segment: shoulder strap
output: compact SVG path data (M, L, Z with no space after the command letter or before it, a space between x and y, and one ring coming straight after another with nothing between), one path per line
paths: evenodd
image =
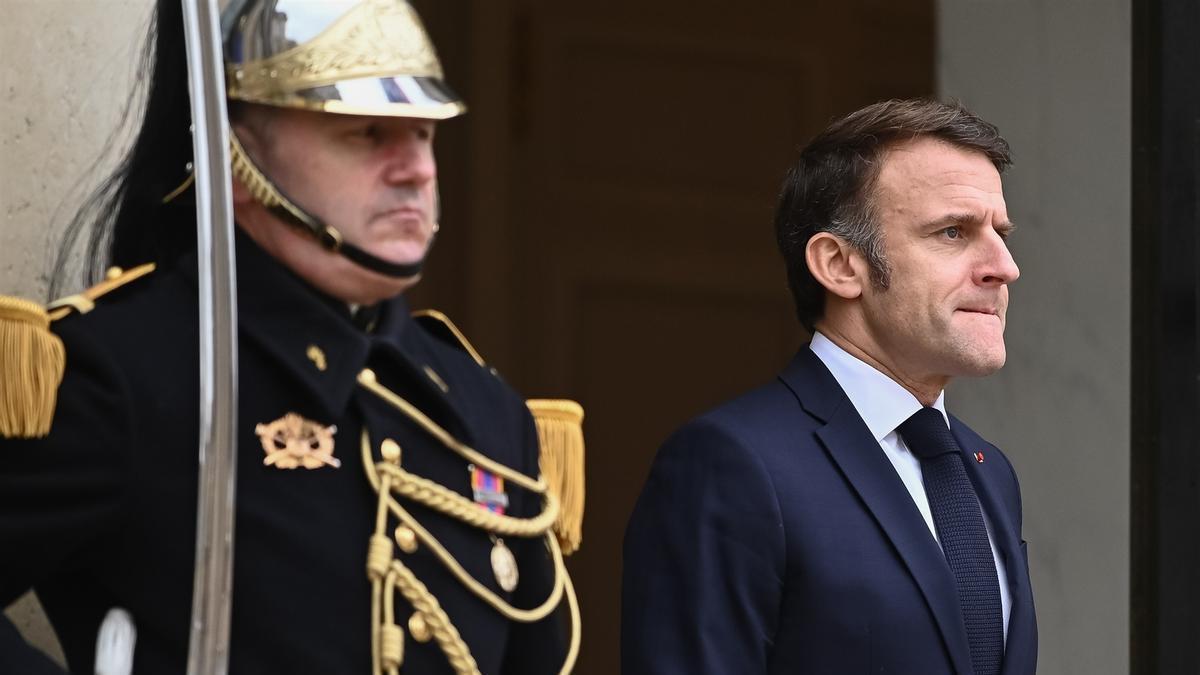
M431 309L424 309L412 312L412 317L423 327L437 338L450 345L461 349L470 355L478 365L485 367L486 363L480 354L467 339L460 329L442 312Z
M94 309L96 300L115 291L120 288L153 272L157 266L153 263L148 263L126 271L118 267L109 268L105 280L78 294L64 297L54 301L45 306L51 321L56 321L72 313L86 314Z

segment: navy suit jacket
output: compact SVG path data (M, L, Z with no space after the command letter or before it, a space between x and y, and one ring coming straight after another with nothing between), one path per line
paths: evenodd
M943 554L898 475L846 395L817 356L805 347L776 380L692 421L673 435L660 450L625 535L623 583L622 662L624 675L708 674L747 675L758 673L821 674L893 673L904 675L972 674L969 649L954 582ZM1002 675L1027 675L1036 671L1037 633L1026 551L1021 536L1021 498L1015 473L1003 454L952 416L951 427L1005 563L1012 603Z

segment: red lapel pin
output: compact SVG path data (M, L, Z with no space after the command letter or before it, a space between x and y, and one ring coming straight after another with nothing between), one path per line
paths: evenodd
M981 450L980 452L976 452L974 455L975 458L978 463L983 463L984 461L984 454Z

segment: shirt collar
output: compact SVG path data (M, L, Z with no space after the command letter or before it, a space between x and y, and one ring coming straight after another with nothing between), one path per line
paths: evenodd
M814 332L809 348L823 363L841 387L877 441L881 440L924 406L908 390L879 370L850 354L819 332ZM949 424L944 405L945 391L941 391L932 406L939 411Z

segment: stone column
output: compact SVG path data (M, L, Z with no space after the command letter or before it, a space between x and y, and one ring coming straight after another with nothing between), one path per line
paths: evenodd
M1008 363L1001 372L982 381L956 381L947 397L948 407L1006 452L1016 466L1023 490L1024 521L1040 632L1039 672L1061 675L1115 675L1129 673L1131 260L1131 9L1128 0L939 0L938 76L941 95L955 97L997 125L1013 146L1015 164L1003 180L1009 215L1018 226L1010 245L1023 275L1012 287L1007 329Z

